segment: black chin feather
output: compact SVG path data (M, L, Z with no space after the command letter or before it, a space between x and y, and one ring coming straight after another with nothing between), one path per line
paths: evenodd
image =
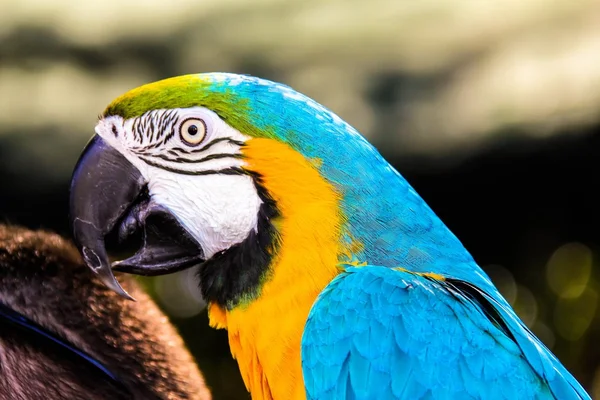
M252 174L258 194L262 201L258 214L257 229L251 231L244 241L216 254L200 266L198 273L202 294L206 300L227 309L232 309L238 305L244 300L254 299L258 296L261 285L269 272L272 259L279 245L278 233L273 224L273 219L280 215L275 203L261 183L261 177L257 174Z

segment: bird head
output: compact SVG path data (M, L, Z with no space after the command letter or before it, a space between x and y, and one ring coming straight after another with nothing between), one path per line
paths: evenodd
M252 295L268 275L272 259L280 254L280 247L299 235L309 235L324 248L329 244L337 259L341 253L379 263L407 261L416 268L427 261L426 250L440 240L448 248L448 232L435 228L442 225L407 183L356 130L320 104L284 85L253 77L233 74L211 73L175 77L136 88L114 100L101 115L93 136L78 161L72 179L70 205L74 237L87 264L109 286L126 297L113 274L113 270L145 275L160 275L200 265L200 285L206 298L229 308ZM106 248L108 235L123 240L140 233L142 237L138 250L133 256L110 263ZM304 244L296 241L297 257L301 258ZM417 242L423 242L418 252L410 252ZM417 211L426 213L425 217L415 215Z

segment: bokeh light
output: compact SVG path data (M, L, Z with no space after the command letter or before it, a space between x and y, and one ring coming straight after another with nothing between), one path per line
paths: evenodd
M513 306L516 312L523 321L528 327L532 327L535 323L538 315L538 304L537 300L535 296L530 289L522 285L517 285L517 294L515 302Z
M592 397L592 399L600 399L600 366L596 368L594 375L592 389L590 394Z
M483 267L483 268L508 303L514 306L515 301L517 298L517 284L513 275L508 269L500 265L493 264Z
M553 349L554 345L556 341L556 337L552 328L540 320L538 318L535 322L531 328L533 332L549 349Z
M197 315L206 308L206 303L201 294L199 287L199 281L196 275L196 269L192 268L169 275L165 275L154 278L153 283L156 296L160 303L170 315L176 318L189 318Z
M590 278L592 267L592 252L588 247L580 243L567 243L560 247L553 253L548 262L546 269L546 275L549 287L559 296L564 299L574 299L582 295Z
M596 290L587 287L577 298L561 298L557 304L554 315L554 322L557 332L565 339L571 341L575 341L581 338L585 333L589 327L595 315L597 306L598 296Z

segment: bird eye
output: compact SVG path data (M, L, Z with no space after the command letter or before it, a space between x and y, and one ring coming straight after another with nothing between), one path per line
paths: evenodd
M192 118L184 120L180 126L180 135L182 140L187 144L193 146L198 145L204 138L206 134L207 129L206 124L202 119Z

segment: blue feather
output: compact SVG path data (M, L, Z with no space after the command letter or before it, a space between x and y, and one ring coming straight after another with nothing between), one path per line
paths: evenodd
M437 279L406 271L375 266L356 267L348 266L345 272L336 278L319 297L309 315L302 341L303 370L308 399L445 399L590 399L584 390L551 353L532 335L511 310L478 288L453 280Z

